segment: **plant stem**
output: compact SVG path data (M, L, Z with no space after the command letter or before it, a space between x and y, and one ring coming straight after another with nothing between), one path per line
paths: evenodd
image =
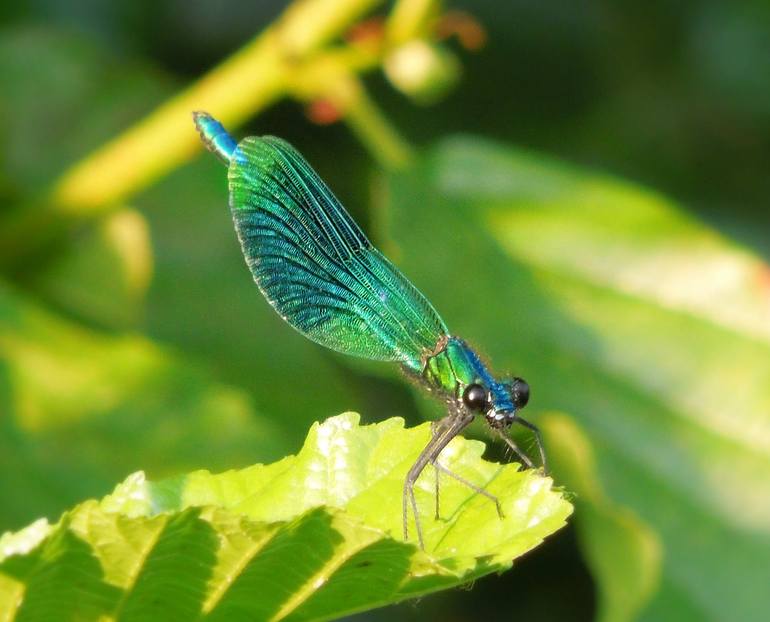
M184 91L161 106L150 115L66 172L54 187L51 204L56 210L75 215L98 213L145 187L154 180L186 161L201 147L190 119L191 110L208 109L227 125L236 125L285 94L287 74L309 54L338 34L382 0L304 0L290 6L279 20L240 51Z
M352 75L351 80L354 81L355 97L352 103L348 107L344 118L346 122L377 160L386 168L397 169L405 167L412 158L412 150L410 146L381 112L375 102L369 97L360 81Z
M7 212L0 223L0 267L10 273L29 270L36 260L65 238L77 223L94 218L120 205L126 199L191 158L202 147L189 116L193 110L209 110L228 126L235 126L287 94L289 80L326 44L383 0L299 0L289 6L279 19L238 52L149 115L69 169L40 200ZM364 65L377 66L371 59L363 58Z
M399 0L395 5L387 20L386 29L389 45L400 45L416 38L424 37L431 21L440 15L442 0Z

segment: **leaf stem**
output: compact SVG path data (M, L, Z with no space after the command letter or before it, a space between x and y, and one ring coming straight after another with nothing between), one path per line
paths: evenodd
M412 148L382 113L374 101L368 95L360 81L356 77L351 77L352 87L355 91L355 96L353 101L346 110L345 121L378 161L386 168L397 169L405 167L412 158Z

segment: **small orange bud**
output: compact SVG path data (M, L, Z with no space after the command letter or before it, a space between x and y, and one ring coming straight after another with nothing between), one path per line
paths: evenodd
M318 99L309 103L305 109L305 115L310 121L318 125L330 125L340 120L342 114L339 108L328 99Z
M460 11L447 11L437 22L435 31L436 35L439 39L445 39L455 35L464 49L475 51L481 48L485 45L487 38L486 32L478 20L470 14Z

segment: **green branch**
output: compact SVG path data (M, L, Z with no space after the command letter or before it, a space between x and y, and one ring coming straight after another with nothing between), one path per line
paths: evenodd
M387 21L386 27L388 40L390 44L399 45L405 43L413 39L425 37L432 21L436 19L441 13L443 1L439 0L399 0L395 5Z
M367 94L358 74L380 67L404 40L429 36L430 23L441 8L437 0L403 0L397 2L382 31L364 40L354 40L332 49L327 44L346 31L383 0L299 0L288 7L281 17L250 43L186 89L157 108L152 113L66 171L36 203L23 205L5 215L0 228L0 265L9 273L24 271L63 240L78 222L90 220L120 206L130 197L191 158L202 146L190 122L190 112L199 109L212 111L227 127L234 127L287 95L307 101L326 99L338 109L341 117L384 168L402 168L411 158L411 148Z
M286 94L288 77L309 55L350 26L357 19L378 4L382 0L305 0L289 7L279 20L236 54L124 133L108 143L68 171L55 185L50 203L56 211L79 216L99 213L145 187L159 177L185 162L200 148L199 140L190 123L190 111L197 109L209 109L228 126L237 125Z

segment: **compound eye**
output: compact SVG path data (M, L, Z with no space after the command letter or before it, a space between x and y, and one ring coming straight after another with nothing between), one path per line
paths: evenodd
M512 386L512 399L517 409L523 408L528 403L530 395L530 389L528 383L519 377L513 379Z
M487 391L481 384L472 384L467 386L463 394L463 401L466 407L473 411L479 412L486 411L488 407Z

